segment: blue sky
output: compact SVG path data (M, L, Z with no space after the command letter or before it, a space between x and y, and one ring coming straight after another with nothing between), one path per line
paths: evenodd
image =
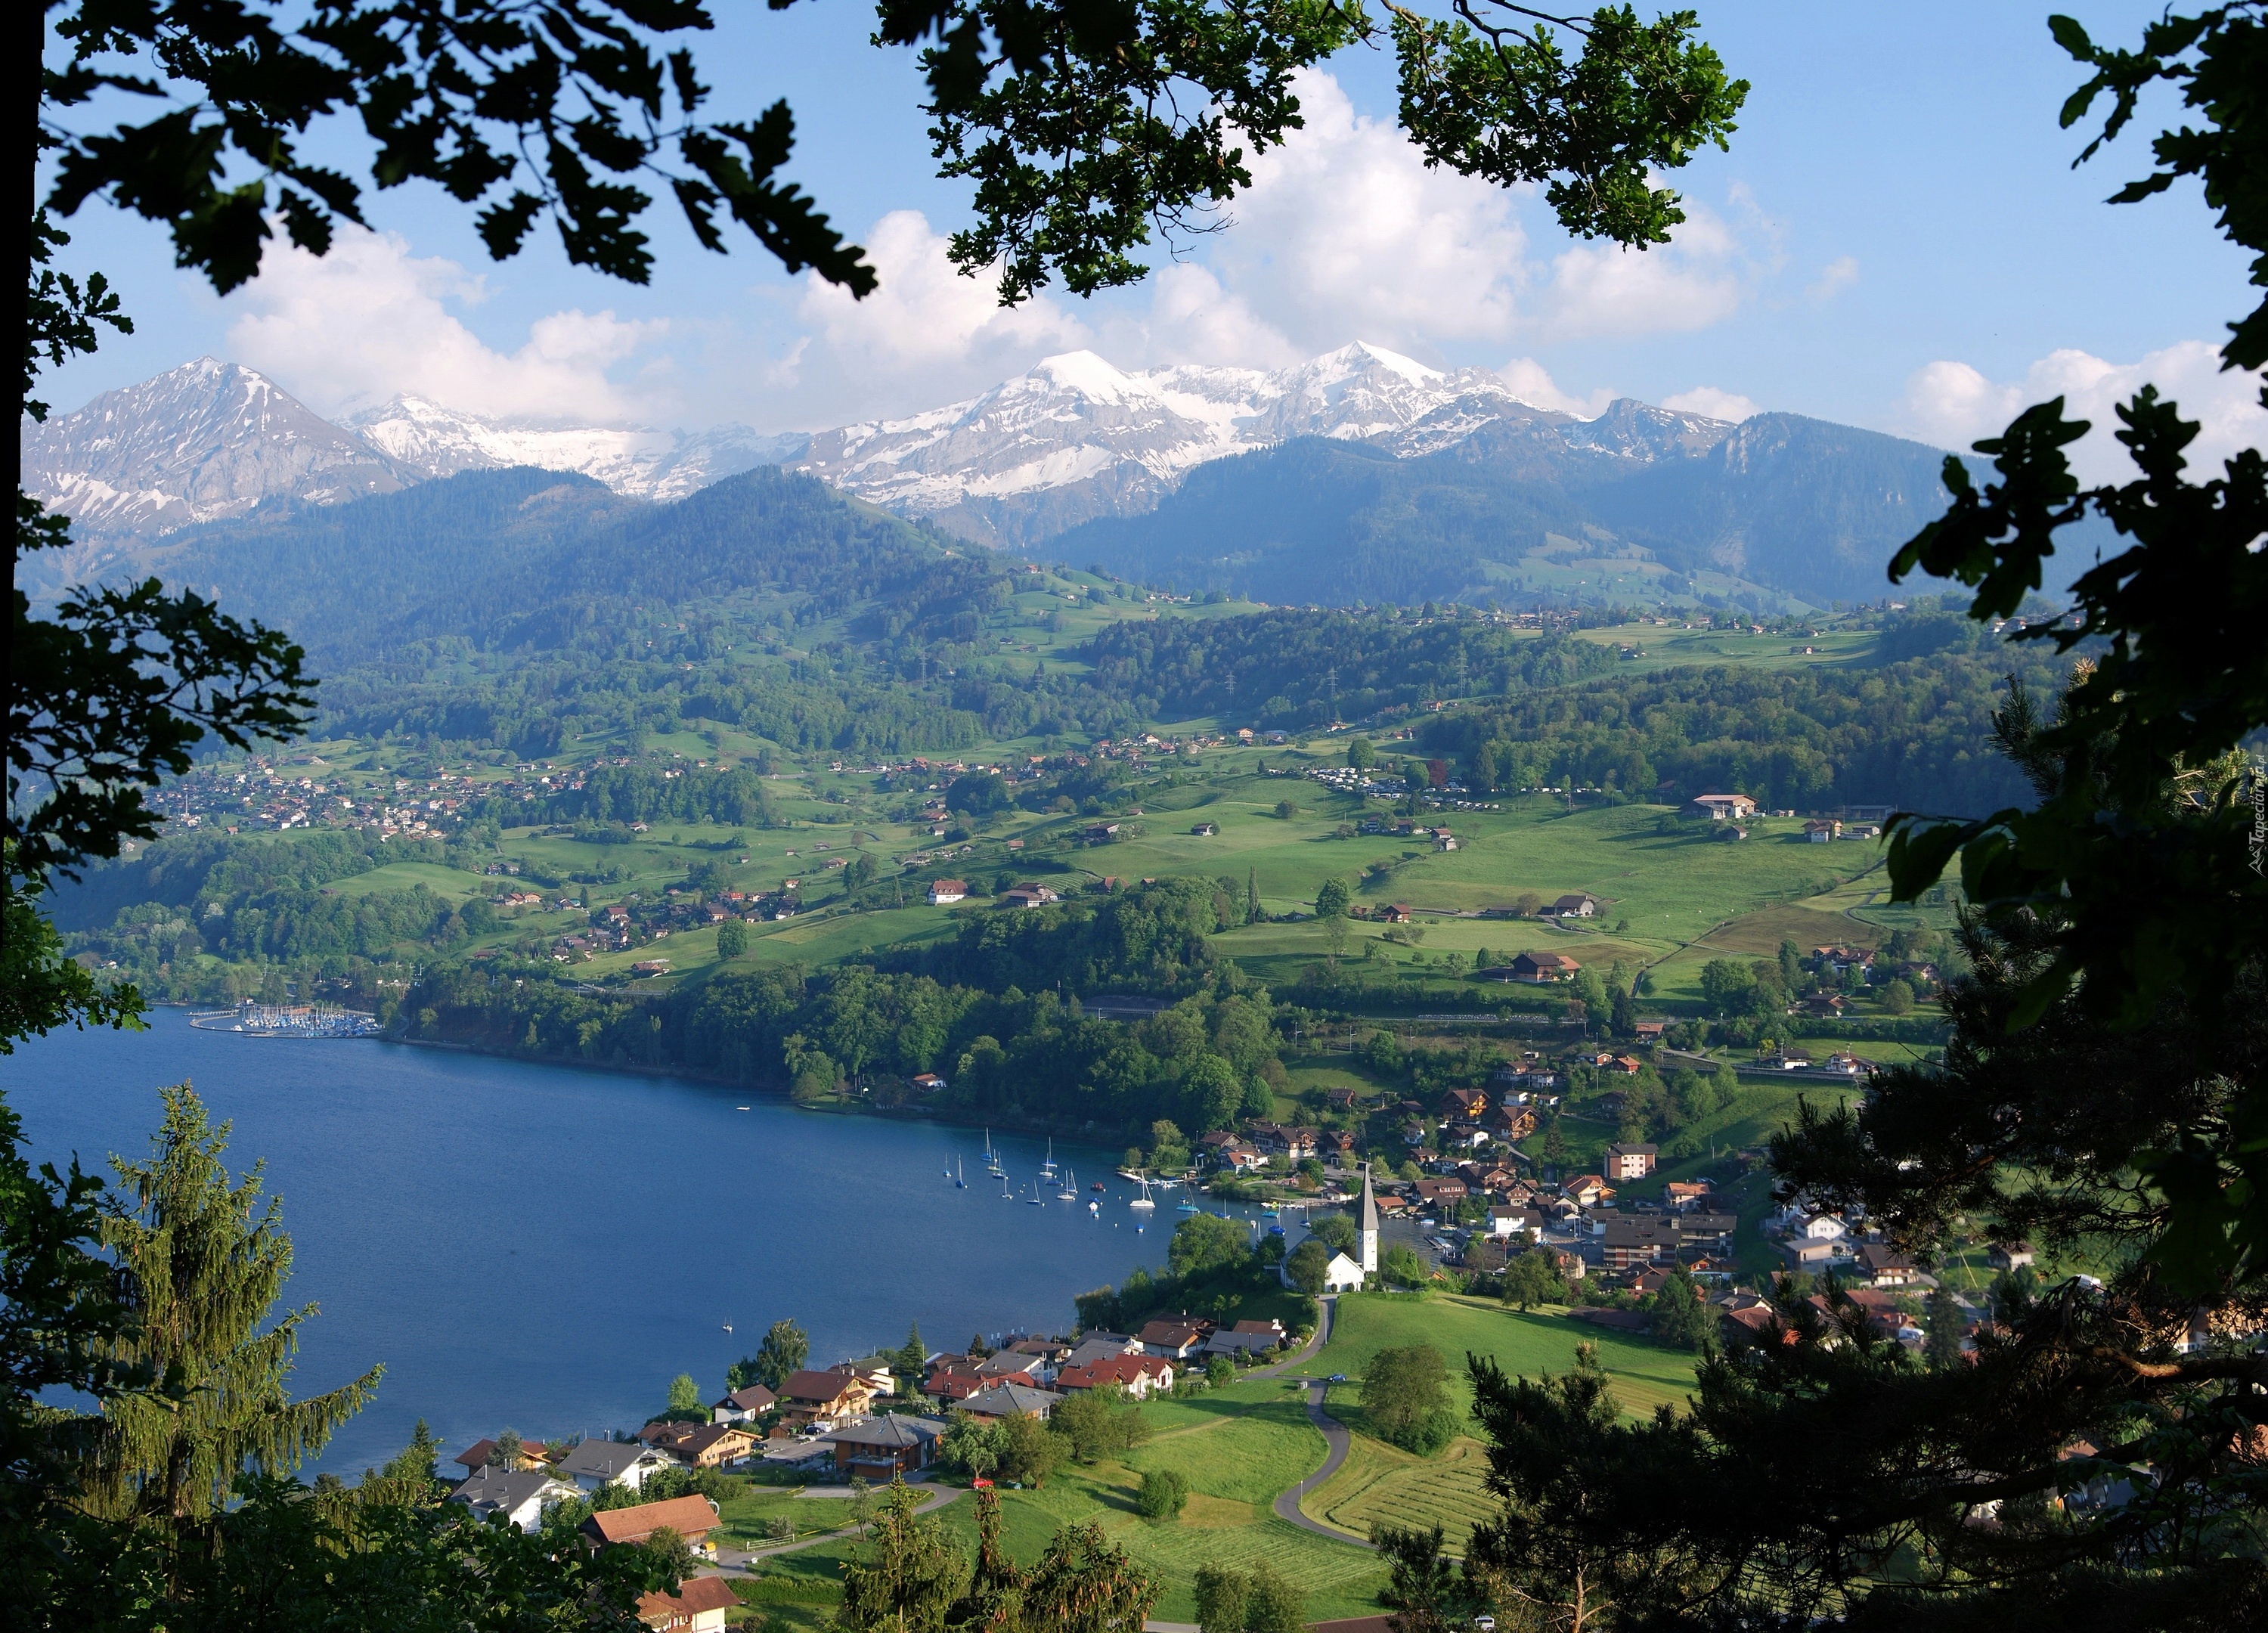
M1231 224L1139 288L1084 302L1057 292L1012 315L943 268L941 238L965 218L965 190L932 175L910 56L869 48L870 12L847 0L806 0L784 14L728 1L703 57L728 114L790 97L802 129L792 175L878 257L885 291L861 307L784 274L745 239L727 259L700 253L662 207L652 213L662 269L644 290L570 268L549 239L503 267L486 261L464 212L423 188L374 200L378 237L352 237L323 265L284 254L252 288L222 301L176 270L158 232L95 208L81 213L70 259L113 272L139 329L50 384L60 408L207 352L260 367L324 413L350 413L406 390L489 414L794 430L916 410L970 394L1051 352L1086 346L1126 369L1185 361L1275 366L1361 339L1441 365L1498 369L1528 395L1588 411L1623 394L1735 416L1756 408L1796 411L1954 443L1999 424L2020 402L2061 389L2095 409L2148 375L2208 413L2213 445L2258 440L2261 417L2240 382L2216 376L2210 349L2248 302L2242 256L2217 239L2192 188L2138 207L2101 202L2146 156L2132 138L2074 173L2081 136L2055 123L2077 75L2030 4L1704 5L1704 31L1753 91L1731 154L1708 153L1675 178L1695 217L1670 247L1639 256L1568 242L1537 199L1425 171L1394 131L1390 58L1354 49L1306 87L1311 128L1269 159ZM2131 40L2153 8L2106 4L2073 8L2101 39Z

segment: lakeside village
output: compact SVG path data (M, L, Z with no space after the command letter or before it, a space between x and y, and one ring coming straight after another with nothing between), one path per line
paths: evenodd
M1669 1338L1667 1300L1689 1300L1675 1341L1690 1344L1712 1320L1727 1342L1752 1340L1774 1320L1767 1299L1742 1285L1734 1263L1741 1217L1707 1180L1656 1182L1657 1148L1643 1142L1609 1144L1600 1173L1529 1178L1508 1140L1522 1136L1557 1097L1532 1088L1510 1090L1493 1105L1481 1090L1451 1090L1438 1107L1441 1129L1486 1132L1475 1154L1400 1182L1331 1159L1319 1195L1296 1227L1274 1226L1251 1252L1292 1298L1292 1317L1244 1315L1233 1294L1208 1311L1152 1314L1133 1330L979 1335L961 1351L929 1352L914 1330L904 1347L806 1367L806 1343L792 1322L776 1323L758 1356L733 1368L724 1394L706 1402L690 1376L672 1385L670 1408L636 1431L544 1444L506 1429L460 1452L453 1500L526 1530L572 1522L593 1548L682 1541L702 1570L740 1573L804 1535L792 1519L774 1516L759 1538L732 1534L720 1501L749 1486L798 1486L860 1500L877 1483L1042 1479L1091 1419L1160 1395L1186 1396L1234 1381L1245 1370L1300 1359L1320 1319L1316 1298L1445 1285L1467 1293L1498 1291L1506 1305L1565 1301L1565 1320ZM1796 1203L1764 1217L1759 1226L1785 1271L1827 1275L1877 1330L1917 1350L1926 1344L1919 1298L1939 1285L1855 1217ZM1205 1136L1190 1188L1316 1157L1313 1131L1250 1122L1238 1134ZM662 1633L710 1633L741 1602L723 1574L693 1574L674 1595L648 1594L639 1614ZM1234 1225L1187 1201L1181 1232L1233 1232ZM1991 1250L1994 1268L2020 1274L2032 1262L2029 1247L2013 1243ZM1966 1344L1987 1313L1949 1289Z

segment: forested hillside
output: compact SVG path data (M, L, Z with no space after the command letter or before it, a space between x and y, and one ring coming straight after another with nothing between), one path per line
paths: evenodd
M1757 606L1787 594L1817 606L1881 597L1889 555L1945 505L1940 452L1911 442L1791 415L1752 418L1703 452L1636 461L1534 426L1491 427L1440 453L1403 460L1366 445L1309 438L1198 467L1150 515L1096 520L1059 535L1048 548L1071 560L1182 588L1228 588L1265 600L1339 605L1440 600L1561 602L1553 560L1582 555L1653 559L1646 570L1660 592ZM1747 586L1714 585L1710 574L1729 575Z
M2056 685L2059 674L2038 648L1999 645L1981 652L1948 651L1882 666L1789 671L1684 668L1529 694L1427 723L1419 739L1432 753L1454 756L1480 787L1604 786L1642 798L1715 791L1748 792L1767 806L1810 809L1845 803L1881 804L1947 813L1978 813L2033 800L2029 784L1997 749L1991 720L2012 671L2043 690Z

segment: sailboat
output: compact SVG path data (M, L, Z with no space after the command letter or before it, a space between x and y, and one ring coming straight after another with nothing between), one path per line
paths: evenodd
M985 1149L984 1156L987 1171L997 1177L1005 1175L998 1154L990 1146L989 1128L984 1131Z
M961 1159L956 1154L954 1179L954 1182L957 1188L967 1188L967 1182L961 1170Z
M1067 1170L1057 1195L1058 1200L1077 1201L1079 1194L1077 1188L1075 1173Z
M1045 1199L1042 1194L1040 1185L1036 1181L1033 1184L1031 1195L1024 1199L1027 1206L1043 1206Z
M1192 1197L1185 1195L1178 1203L1175 1210L1180 1213L1196 1213L1203 1210Z
M1005 1174L1001 1174L1003 1188L1001 1195L1003 1200L1014 1200Z
M1154 1209L1156 1204L1149 1195L1148 1182L1145 1179L1141 1181L1143 1193L1141 1196L1130 1202L1129 1207L1134 1210L1147 1211Z
M1056 1172L1056 1166L1052 1159L1052 1143L1051 1138L1047 1143L1046 1157L1040 1172L1044 1176L1052 1177Z

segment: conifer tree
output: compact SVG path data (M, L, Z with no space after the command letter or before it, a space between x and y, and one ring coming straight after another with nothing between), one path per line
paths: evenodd
M948 1615L962 1600L968 1563L937 1522L918 1517L914 1492L901 1482L893 1481L882 1514L858 1556L843 1563L843 1597L836 1624L847 1633L877 1633L887 1627L893 1633L934 1633L946 1625Z
M280 1198L262 1198L260 1164L233 1185L221 1159L231 1125L211 1126L202 1102L187 1083L162 1091L166 1114L147 1162L115 1161L125 1205L104 1221L99 1239L115 1262L131 1326L114 1344L114 1359L176 1386L179 1399L125 1394L106 1402L85 1479L88 1507L99 1514L150 1519L178 1527L203 1522L226 1502L240 1473L285 1474L324 1445L337 1426L367 1403L383 1372L379 1366L339 1388L295 1401L287 1392L301 1326L318 1308L309 1304L269 1320L292 1265L292 1245L282 1228Z
M947 1625L964 1633L1008 1633L1019 1624L1023 1577L1000 1541L1000 1503L997 1490L986 1485L976 1491L979 1551L968 1585L946 1616Z

